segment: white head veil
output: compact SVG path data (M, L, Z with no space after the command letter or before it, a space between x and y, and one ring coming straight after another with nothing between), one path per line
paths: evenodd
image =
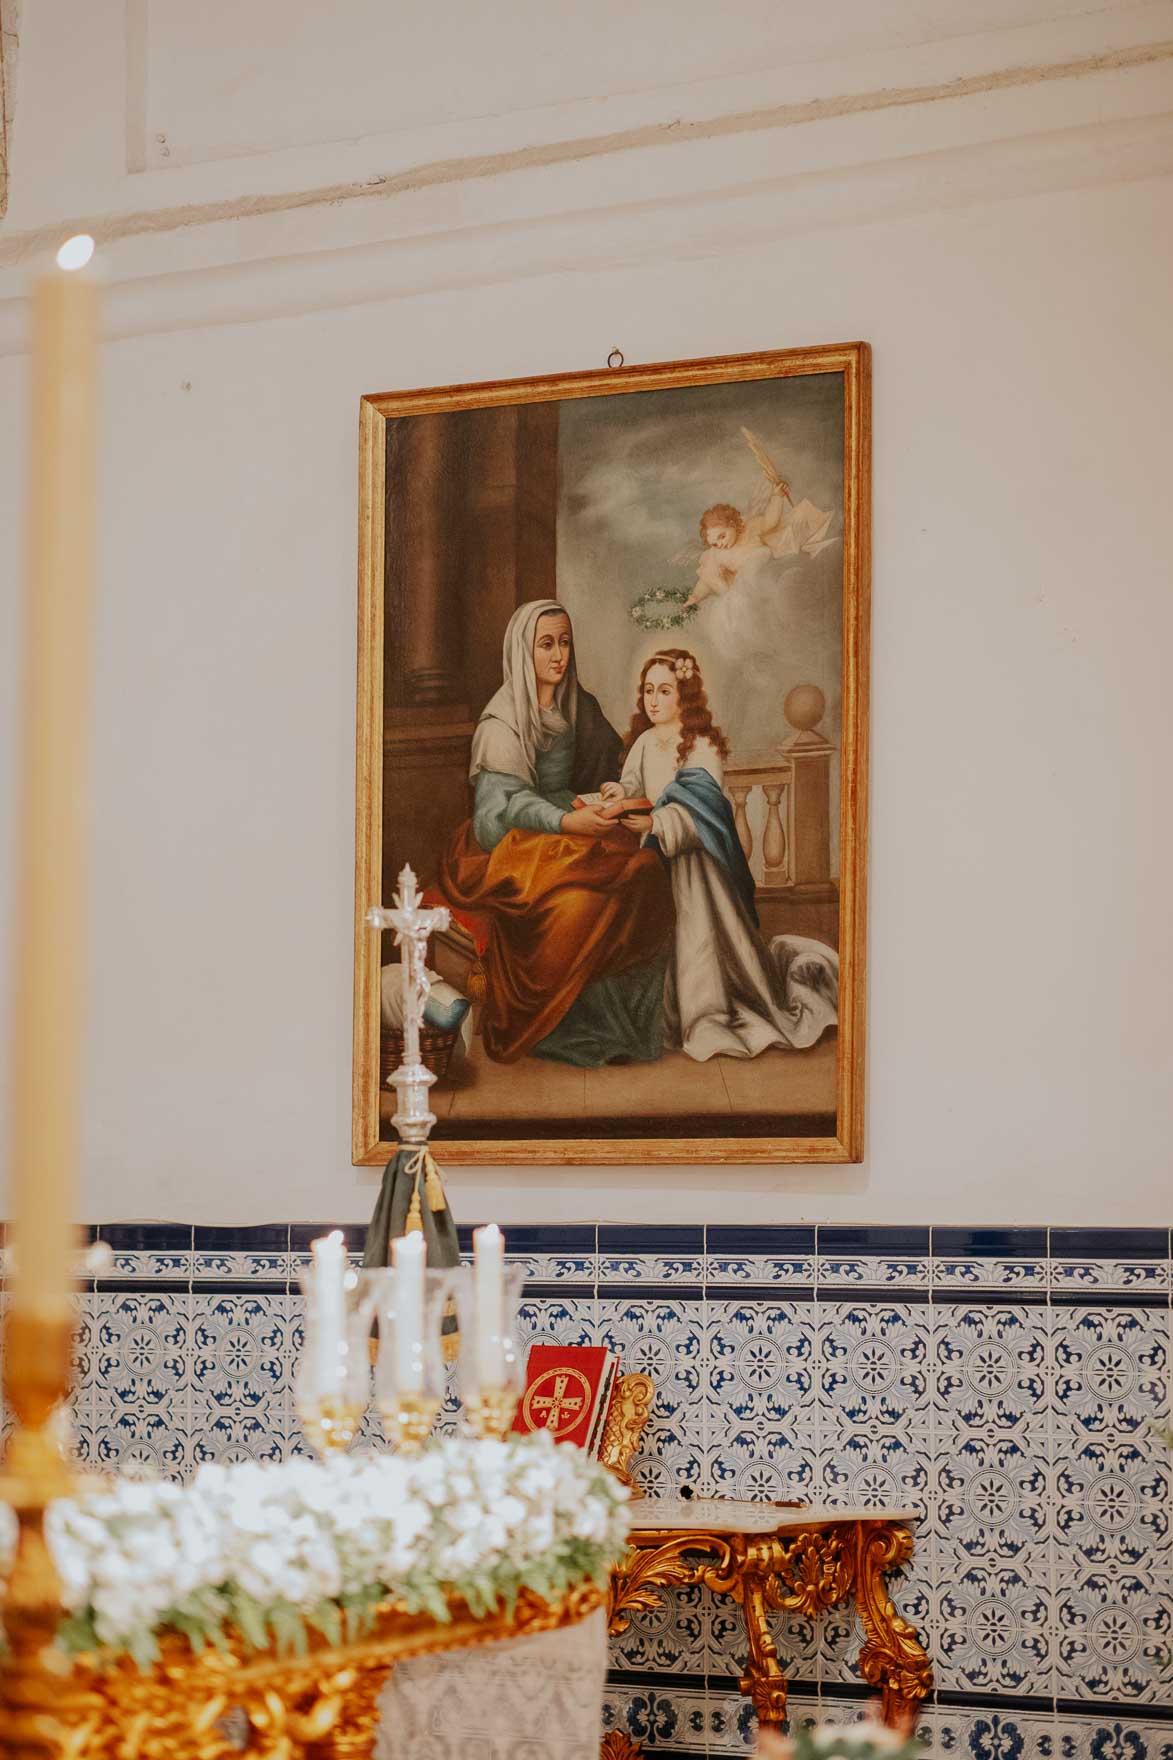
M543 615L560 613L570 619L565 607L552 598L522 603L511 617L504 636L503 651L504 682L485 707L473 736L470 770L471 782L484 770L522 777L532 788L537 780L537 754L550 743L550 721L561 722L574 732L578 710L578 689L573 646L566 672L556 688L553 714L545 710L546 724L539 704L533 654L538 622Z

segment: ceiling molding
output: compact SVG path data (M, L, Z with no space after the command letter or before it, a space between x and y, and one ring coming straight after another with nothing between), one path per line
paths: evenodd
M567 209L538 218L452 226L346 247L232 262L210 267L127 278L109 288L105 329L108 340L293 317L524 279L582 272L584 237L590 236L590 272L601 274L633 266L681 262L814 233L1108 184L1173 175L1173 109L1161 113L847 166L795 176L767 177L695 193ZM20 354L26 346L25 300L0 300L0 356Z
M763 107L700 120L676 119L501 151L439 158L396 171L330 184L98 215L80 213L0 239L0 270L48 250L63 236L84 228L102 246L238 221L359 204L387 204L402 196L427 190L478 183L540 169L590 162L636 151L656 151L692 143L727 140L893 111L909 111L1029 88L1088 79L1101 74L1173 64L1173 39L1124 46L1047 64L1029 64L918 85L897 86Z

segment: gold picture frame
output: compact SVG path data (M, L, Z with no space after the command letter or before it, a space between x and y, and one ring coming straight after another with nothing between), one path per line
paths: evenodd
M774 910L792 912L779 920L798 924L798 934L833 893L838 955L838 1033L825 1033L817 1048L822 1082L820 1109L805 1115L798 1104L766 1114L739 1110L735 1094L750 1092L732 1058L716 1060L730 1096L729 1116L714 1112L711 1131L671 1110L610 1116L587 1107L575 1121L572 1099L551 1117L519 1103L515 1123L504 1110L488 1127L472 1107L473 1124L463 1126L459 1097L451 1100L452 1116L440 1117L433 1140L442 1160L453 1164L854 1163L863 1157L867 856L869 591L870 592L870 350L863 342L363 396L360 405L353 1087L351 1087L354 1165L381 1165L392 1152L391 1097L380 1076L381 971L384 952L364 921L372 903L388 902L395 871L402 858L427 867L418 853L445 801L456 800L461 766L466 780L472 729L492 681L488 669L491 647L499 684L502 605L517 607L538 597L562 540L564 430L600 423L604 438L635 410L662 420L644 394L720 388L709 393L710 402L664 405L663 422L692 421L682 436L700 431L689 412L720 406L724 434L737 426L768 474L771 459L740 417L739 396L747 409L774 408L760 382L802 388L778 397L817 399L824 430L836 437L826 456L837 455L839 401L842 398L841 533L836 525L832 538L842 537L841 577L833 577L834 558L819 559L823 580L841 579L838 680L825 680L815 696L826 702L838 690L836 737L833 742L815 733L798 737L816 742L838 791L838 809L823 805L824 843L831 849L837 828L838 858L820 890L814 881L800 883L784 865L774 887L755 880L759 894ZM490 585L484 603L492 641L473 641L464 626L453 638L467 669L479 670L481 703L469 703L474 687L459 686L460 703L447 702L442 609L428 603L422 610L395 571L438 569L445 542L451 480L461 476L446 466L436 447L463 447L471 494L480 503L461 507L462 529L475 529L480 548L471 553L464 539L464 569L470 555ZM756 861L773 835L772 860L789 862L794 836L795 775L770 797L775 819L758 822ZM748 763L726 772L726 796L737 801L737 831L748 860L753 853L747 804L756 783L774 774ZM508 430L514 500L475 462ZM390 701L403 676L406 641L420 700L416 707ZM406 825L394 818L404 779L418 792ZM642 395L641 405L579 408L580 401ZM407 420L479 413L474 427ZM748 593L733 568L721 570L726 598ZM775 475L787 501L787 518L801 494ZM746 535L753 521L743 521L737 544L765 543ZM797 1120L797 1128L770 1129L774 1118ZM777 1058L811 1057L810 1051L776 1051ZM694 616L717 616L717 597ZM740 481L753 464L736 454ZM816 937L831 946L830 931L816 928ZM584 1072L620 1081L614 1070ZM563 597L559 573L549 595ZM716 542L701 523L702 546ZM705 1062L688 1066L700 1082ZM804 917L796 902L813 898ZM396 518L409 520L409 531L394 527ZM456 591L471 592L462 573ZM790 425L801 434L801 412Z

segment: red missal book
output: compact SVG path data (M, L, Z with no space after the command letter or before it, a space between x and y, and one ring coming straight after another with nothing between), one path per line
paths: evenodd
M512 1428L520 1434L545 1428L557 1443L575 1443L589 1453L597 1453L614 1384L618 1359L603 1347L583 1347L537 1344L531 1347L527 1365L526 1384Z

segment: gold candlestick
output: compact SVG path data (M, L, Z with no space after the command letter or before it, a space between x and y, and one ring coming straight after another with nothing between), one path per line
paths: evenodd
M59 272L40 281L34 293L22 770L10 1155L13 1222L12 1300L6 1328L5 1395L17 1423L5 1457L0 1494L17 1512L20 1537L2 1608L8 1651L0 1660L0 1755L6 1760L40 1760L64 1752L80 1708L52 1647L61 1613L60 1589L44 1534L45 1505L73 1485L49 1427L51 1413L70 1391L72 1322L70 1299L75 1213L74 1172L78 1157L79 1031L78 974L84 970L84 790L89 658L89 613L94 537L95 411L97 289L83 277ZM62 270L83 267L93 241L72 240L58 255Z
M421 1452L431 1433L442 1404L441 1398L426 1392L406 1392L377 1403L386 1436L400 1454L413 1456Z
M481 1439L503 1440L509 1435L518 1403L519 1396L516 1387L485 1388L476 1393L466 1395L464 1403L466 1419L470 1430Z

